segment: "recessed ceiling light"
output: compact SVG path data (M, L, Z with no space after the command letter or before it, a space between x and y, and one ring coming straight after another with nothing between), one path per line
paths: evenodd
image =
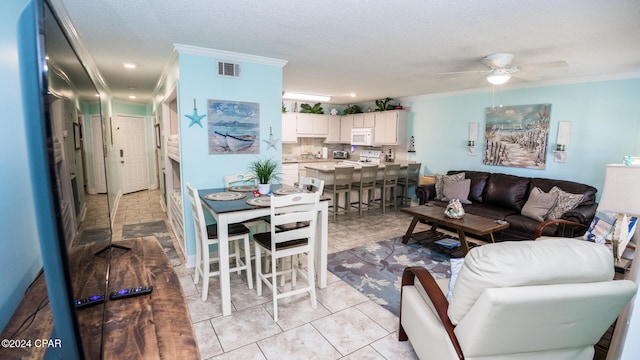
M136 99L136 96L134 95L129 95L129 99Z
M137 88L134 86L128 86L128 89L130 90L134 90Z
M315 95L296 93L288 92L284 92L283 95L283 99L296 100L318 101L323 102L330 101L331 97L327 96Z
M97 93L96 95L95 93L95 97L100 97L100 94Z
M135 69L137 66L137 64L132 62L127 62L123 63L123 66L128 69Z
M356 93L352 93L351 92L350 97L357 97L357 94Z

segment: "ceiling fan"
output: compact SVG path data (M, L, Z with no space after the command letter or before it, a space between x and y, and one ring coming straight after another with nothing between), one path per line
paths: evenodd
M501 85L507 82L514 74L519 73L515 76L535 81L538 77L534 74L525 74L525 72L532 72L543 69L563 67L569 66L565 60L529 64L525 64L518 66L512 65L513 54L507 53L498 53L489 55L483 58L482 62L490 68L487 70L463 71L439 73L441 75L473 73L487 73L486 78L488 82L494 85Z

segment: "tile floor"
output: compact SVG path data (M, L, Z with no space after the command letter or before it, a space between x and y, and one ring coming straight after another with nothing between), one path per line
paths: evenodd
M226 317L221 316L218 280L214 278L210 280L208 301L202 302L199 289L193 282L193 270L182 266L176 267L188 304L202 359L417 359L409 342L397 342L398 318L373 302L329 272L329 286L317 290L318 304L317 309L311 309L309 297L304 295L279 300L279 321L275 323L272 316L273 309L269 290L265 288L262 296L258 297L254 290L248 289L245 278L236 274L232 276L232 299L233 313ZM409 225L411 218L402 212L394 212L391 208L384 216L380 210L369 210L360 219L355 211L350 217L346 215L339 216L338 221L329 223L329 253L336 252L402 235ZM120 199L113 226L113 240L122 239L122 225L127 224L164 220L170 230L166 215L161 206L159 189L125 195ZM82 229L104 227L106 210L106 195L87 195L88 210ZM416 230L426 229L425 225L419 224Z

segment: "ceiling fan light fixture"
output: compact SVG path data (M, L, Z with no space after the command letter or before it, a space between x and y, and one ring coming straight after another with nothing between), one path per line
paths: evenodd
M487 81L493 85L500 85L504 84L511 78L511 74L505 73L493 73L486 76Z

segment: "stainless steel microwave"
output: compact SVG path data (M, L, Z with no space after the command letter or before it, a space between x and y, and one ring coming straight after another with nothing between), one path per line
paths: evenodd
M374 143L374 128L353 128L351 131L351 145L355 145L372 146Z

